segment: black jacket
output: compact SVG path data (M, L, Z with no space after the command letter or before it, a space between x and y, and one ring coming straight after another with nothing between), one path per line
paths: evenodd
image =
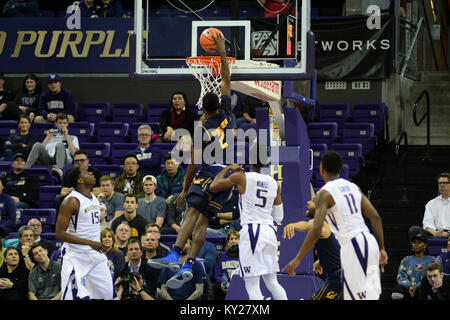
M39 197L39 185L37 179L30 173L26 171L21 172L23 173L17 174L13 172L7 175L5 187L4 192L10 196L18 197L20 201L28 203L32 207L36 207L36 203Z

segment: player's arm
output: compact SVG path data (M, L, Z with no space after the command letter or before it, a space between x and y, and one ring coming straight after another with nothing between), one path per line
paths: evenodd
M303 232L307 232L311 230L313 225L314 219L312 219L308 221L300 221L293 223L288 224L284 229L283 236L284 240L287 236L289 240L290 239L295 236L295 231ZM323 238L327 238L330 236L331 232L330 228L326 222L324 222L322 228L321 235L319 235Z
M245 177L242 166L237 164L233 164L226 167L219 172L216 176L212 182L210 186L210 190L215 193L228 189L234 186L238 188L239 193L243 194L245 191L245 186L246 182ZM229 171L237 171L229 176L225 177Z
M79 209L79 201L75 198L71 197L69 198L65 198L61 204L56 223L55 231L55 235L56 239L60 241L65 242L76 244L87 245L91 246L94 250L103 251L104 247L101 243L78 237L72 234L67 233L67 229L69 225L71 217L77 214Z
M219 33L215 33L215 38L216 42L214 47L221 58L221 77L222 81L221 86L221 95L223 96L227 96L231 97L231 79L230 72L227 59L225 47L225 40Z
M384 247L384 239L382 223L381 218L377 211L373 206L366 196L361 192L362 196L361 205L362 214L369 219L374 231L374 234L379 246L380 252L380 264L382 272L384 272L384 265L386 265L388 261L388 257Z
M296 256L288 265L284 267L282 271L287 270L289 275L294 275L296 269L304 257L313 247L319 238L321 233L322 228L328 209L334 205L334 202L331 196L328 192L324 190L320 190L315 199L315 212L314 221L311 229L308 233L299 251Z
M280 223L281 223L284 217L283 205L282 203L281 192L281 188L279 184L278 183L277 194L277 195L275 199L274 200L272 211L272 215L274 219L275 222Z
M191 148L191 160L187 167L183 183L183 189L174 203L175 204L177 208L181 208L183 206L185 198L186 198L188 191L198 169L198 163L201 163L202 152L201 149L195 149ZM203 129L202 131L202 136L203 134Z

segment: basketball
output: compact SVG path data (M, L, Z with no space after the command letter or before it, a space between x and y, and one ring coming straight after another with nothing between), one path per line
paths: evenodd
M218 33L224 37L222 32L219 29L215 28L209 28L207 29L206 29L201 33L199 41L202 48L206 51L212 53L213 53L217 50L211 49L208 47L214 46L216 42L214 36Z

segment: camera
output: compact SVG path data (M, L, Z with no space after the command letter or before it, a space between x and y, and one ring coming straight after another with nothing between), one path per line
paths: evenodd
M131 294L132 289L130 285L130 283L135 282L135 277L138 282L142 277L140 273L138 272L131 272L127 269L126 268L121 276L121 280L118 285L119 286L123 285L123 292L121 300L132 300L139 299L140 297L133 294Z
M62 129L54 129L53 134L53 136L62 135Z

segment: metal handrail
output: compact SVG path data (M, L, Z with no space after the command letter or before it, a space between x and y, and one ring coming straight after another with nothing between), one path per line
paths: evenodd
M430 147L431 149L430 138L430 118L431 114L430 109L430 101L429 92L426 90L424 90L414 103L413 116L414 124L419 127L425 118L427 119L427 136L426 153L423 159L421 160L430 162L431 160L431 152ZM426 98L426 111L419 121L417 121L417 111L419 104L420 100L425 96Z

